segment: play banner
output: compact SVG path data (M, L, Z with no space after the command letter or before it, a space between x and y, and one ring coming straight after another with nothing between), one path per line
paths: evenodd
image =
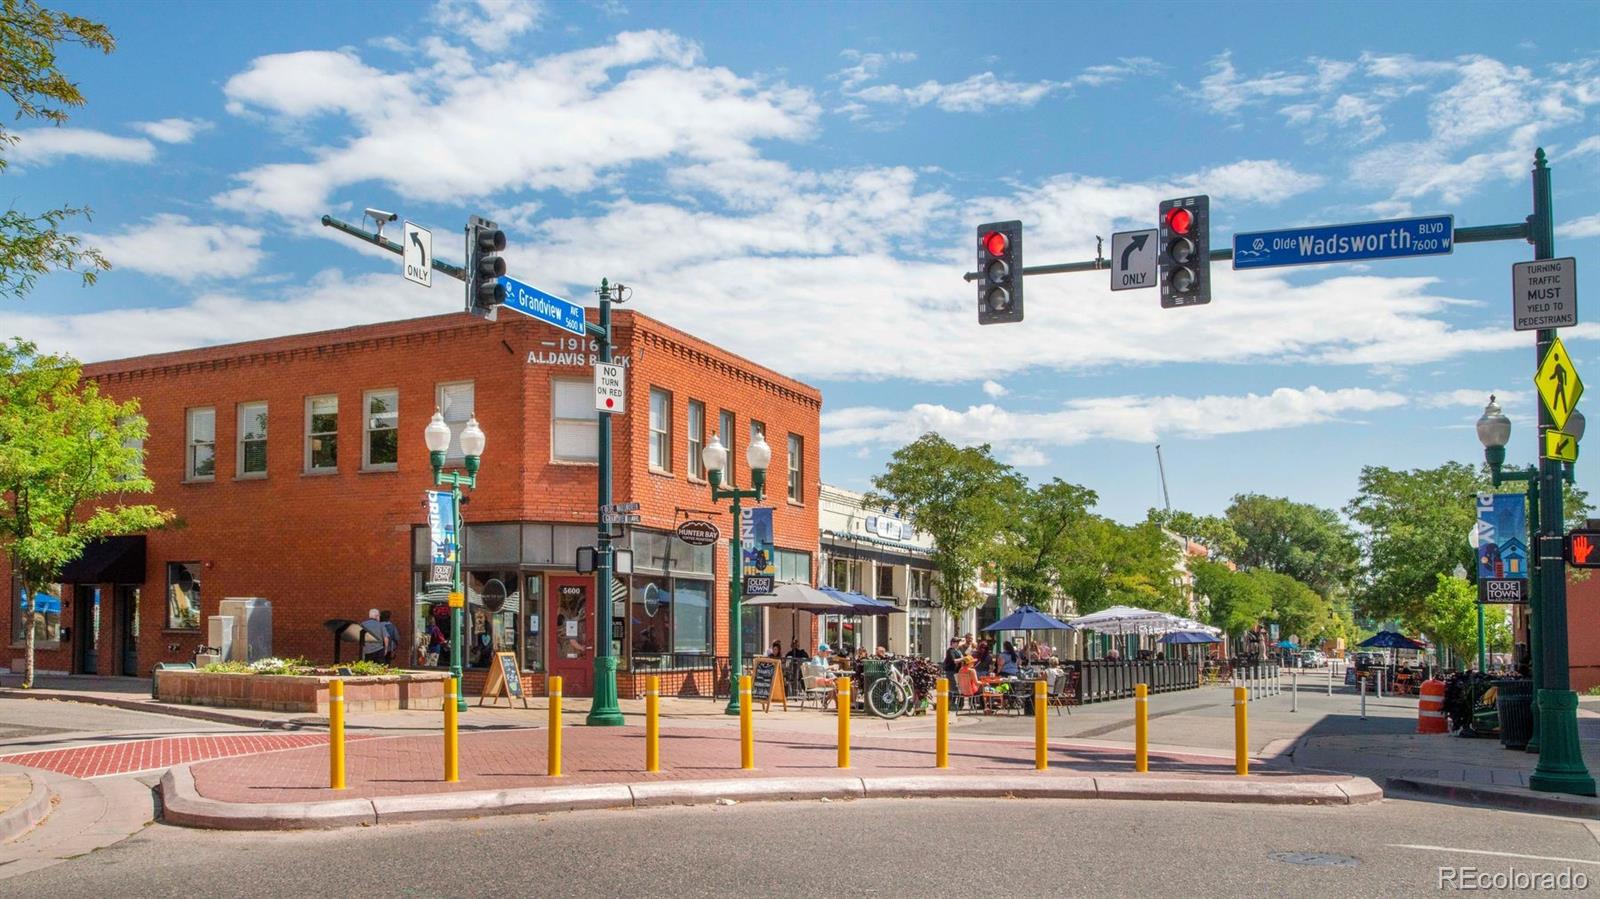
M742 508L740 524L743 562L744 592L745 596L766 595L773 592L775 577L775 557L772 507Z
M1526 501L1524 494L1482 493L1477 498L1478 524L1478 567L1479 601L1485 603L1524 603L1528 601L1529 589L1528 573L1529 559Z
M458 546L455 525L456 519L453 494L446 491L426 491L425 497L430 535L430 563L428 581L434 583L454 583L454 568Z

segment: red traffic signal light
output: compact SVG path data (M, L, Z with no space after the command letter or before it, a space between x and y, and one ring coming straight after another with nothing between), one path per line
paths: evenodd
M986 223L977 227L977 266L981 280L978 286L979 325L1023 321L1022 264L1022 226L1020 221Z
M983 245L988 254L997 257L1004 256L1009 245L1009 241L1006 235L999 231L991 231L983 237Z
M1188 209L1180 207L1174 207L1167 210L1165 217L1167 226L1174 234L1183 235L1189 235L1194 223L1194 216Z

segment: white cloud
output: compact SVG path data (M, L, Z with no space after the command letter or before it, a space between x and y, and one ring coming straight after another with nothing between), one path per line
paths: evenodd
M985 394L992 398L999 398L1009 393L1009 390L1003 385L993 380L985 380L982 385L982 389Z
M358 132L341 145L309 147L309 161L265 164L236 176L241 185L214 198L224 208L271 211L290 218L315 214L339 188L381 179L410 199L453 202L525 190L583 191L597 186L605 176L639 163L670 160L689 165L752 159L756 140L809 138L818 113L809 91L757 82L702 63L699 47L668 32L627 32L600 46L542 58L529 66L502 63L490 74L460 74L436 84L428 71L390 73L374 70L348 53L310 53L260 58L225 86L233 111L258 109L295 118L330 112L346 116ZM495 166L479 165L484 146L496 147ZM481 114L486 107L500 110L493 118Z
M1417 401L1420 405L1432 408L1444 408L1465 406L1481 411L1487 403L1490 396L1495 396L1502 406L1517 405L1529 399L1530 394L1523 391L1510 391L1492 388L1488 389L1464 388L1418 396Z
M142 138L121 137L94 130L73 128L41 128L21 130L13 133L19 142L9 150L10 160L20 165L52 163L61 158L74 157L126 162L147 163L155 159L155 147L151 142Z
M1562 238L1577 239L1596 237L1600 237L1600 213L1595 213L1560 224L1556 229L1556 234Z
M1230 434L1279 430L1340 420L1349 414L1401 407L1409 402L1403 394L1359 388L1325 390L1314 386L1303 389L1281 387L1266 395L1152 396L1117 396L1072 400L1059 410L1047 412L1013 412L989 403L957 411L939 404L917 404L903 411L872 407L850 407L822 414L822 440L829 449L856 445L897 446L931 430L956 443L990 442L1004 450L1024 453L1039 446L1068 446L1104 439L1150 444L1168 438L1204 438Z
M866 102L904 105L915 108L932 104L947 112L978 112L1003 106L1030 107L1051 94L1069 88L1071 83L1046 80L1031 82L1006 81L989 71L952 83L929 80L910 87L888 84L864 87L852 95Z
M189 143L199 133L213 127L210 122L200 119L188 119L176 117L171 117L155 121L135 123L133 127L143 132L152 138L163 143L180 144Z
M528 31L536 29L544 13L543 4L534 0L439 0L432 13L432 19L446 30L461 33L483 50L497 52L506 50L514 39Z
M56 351L67 352L87 362L286 335L317 329L329 329L460 310L460 294L428 290L405 283L395 274L371 275L349 280L335 272L325 272L274 299L264 300L227 291L207 291L186 305L174 307L129 307L78 314L48 315L25 313L18 305L0 308L0 332L22 335ZM351 296L367 298L367 302L350 302Z
M1270 97L1298 96L1310 90L1316 82L1312 75L1283 72L1271 72L1251 78L1241 77L1231 61L1231 52L1224 52L1211 61L1212 72L1201 80L1199 95L1215 112L1224 115L1232 115L1248 105Z
M84 236L85 241L103 252L114 268L143 272L187 283L202 279L237 277L253 273L265 256L259 245L263 237L260 231L240 226L194 224L182 215L156 215L143 225L131 227L117 234Z

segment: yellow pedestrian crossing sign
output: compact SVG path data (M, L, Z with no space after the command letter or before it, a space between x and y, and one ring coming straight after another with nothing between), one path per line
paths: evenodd
M1567 462L1576 462L1578 454L1578 440L1571 435L1557 430L1546 430L1544 434L1545 438L1545 458Z
M1583 392L1583 385L1561 340L1557 337L1550 346L1536 372L1536 388L1555 428L1559 430L1564 428Z

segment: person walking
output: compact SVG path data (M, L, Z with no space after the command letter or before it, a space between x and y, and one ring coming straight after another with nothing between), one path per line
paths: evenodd
M401 644L401 639L399 631L392 619L392 612L388 610L380 610L379 621L384 632L387 643L383 661L385 665L393 666Z
M367 619L361 622L362 636L361 644L363 661L382 663L388 650L389 642L386 630L380 618L380 610L371 608Z

